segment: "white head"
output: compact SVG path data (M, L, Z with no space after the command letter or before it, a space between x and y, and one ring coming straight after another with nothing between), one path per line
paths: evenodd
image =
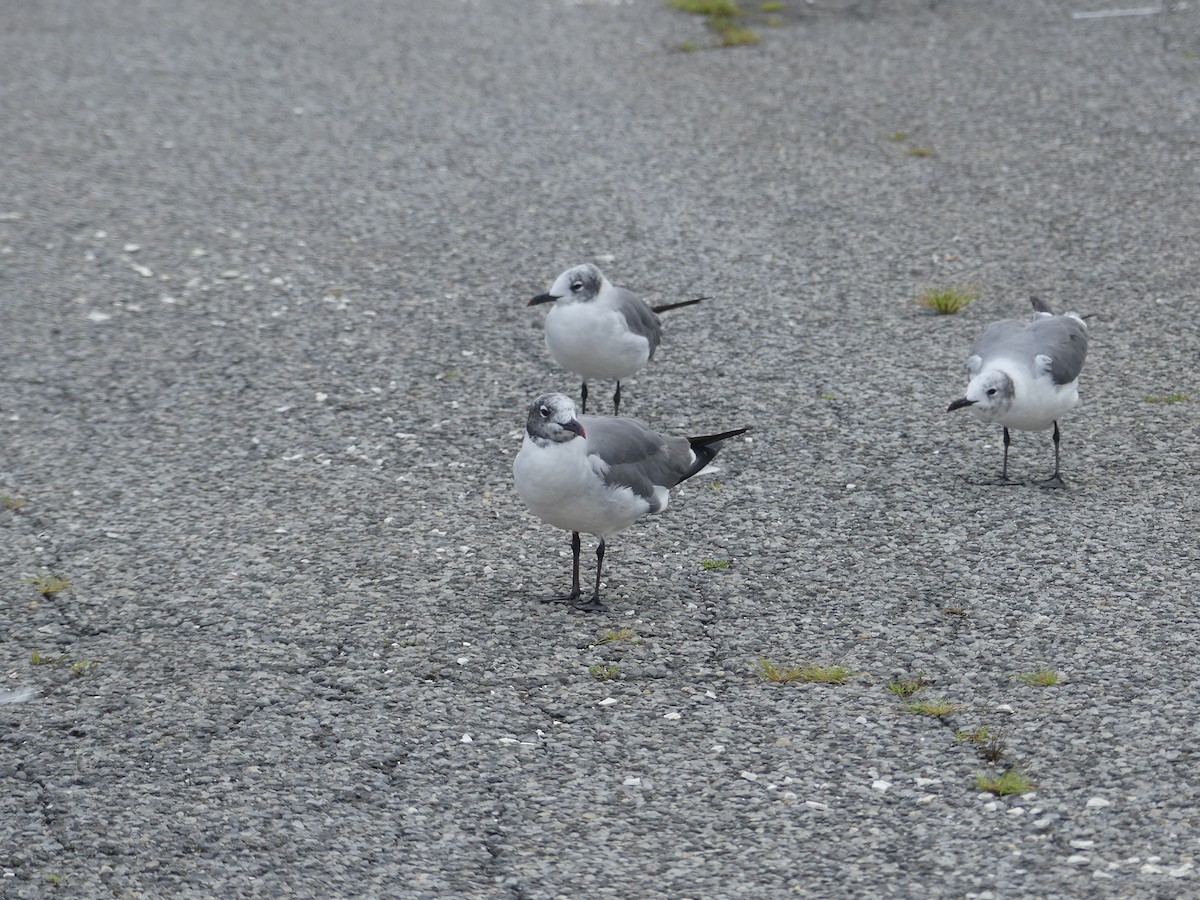
M1012 378L1004 372L997 369L992 369L980 373L969 382L965 395L949 404L947 412L969 407L972 414L983 421L995 422L1010 410L1015 396L1015 388Z
M531 299L528 305L559 301L564 303L587 302L595 299L608 282L597 267L591 264L585 264L571 268L559 275L547 293L538 295Z

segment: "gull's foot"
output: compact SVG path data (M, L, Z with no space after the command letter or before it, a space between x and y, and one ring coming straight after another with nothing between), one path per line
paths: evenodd
M1022 484L1022 482L1009 478L1006 476L1001 476L994 479L987 480L980 482L981 485L986 486L1013 486Z
M607 611L608 607L601 602L598 594L593 594L587 602L582 604L577 603L576 608L582 611L588 612L601 611Z
M554 596L546 598L542 598L540 602L548 604L555 603L573 604L580 598L580 592L579 590L560 596Z
M1060 474L1055 474L1043 480L1036 480L1034 483L1041 487L1054 489L1065 488L1066 485Z

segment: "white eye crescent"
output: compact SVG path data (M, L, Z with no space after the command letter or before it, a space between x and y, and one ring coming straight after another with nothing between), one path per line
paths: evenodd
M583 282L578 281L571 283L571 291L576 292L582 290L583 286Z

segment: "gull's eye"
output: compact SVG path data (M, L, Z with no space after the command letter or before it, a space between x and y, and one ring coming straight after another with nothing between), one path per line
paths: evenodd
M547 405L542 405L539 410L539 414L544 418L547 419L550 417L550 409Z
M581 291L584 285L582 281L576 281L571 284L571 288L572 292L576 292Z
M993 388L989 389L988 388L987 395L989 396L993 396L997 393L997 389Z

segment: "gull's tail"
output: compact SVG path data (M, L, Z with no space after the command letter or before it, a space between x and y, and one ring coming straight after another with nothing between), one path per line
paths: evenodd
M692 305L699 303L704 300L712 299L711 297L703 296L694 299L668 304L661 305L652 307L652 311L656 314L658 314L675 309Z
M716 456L724 440L744 434L750 430L750 426L713 435L686 438L697 460L680 481L687 479L704 469Z

